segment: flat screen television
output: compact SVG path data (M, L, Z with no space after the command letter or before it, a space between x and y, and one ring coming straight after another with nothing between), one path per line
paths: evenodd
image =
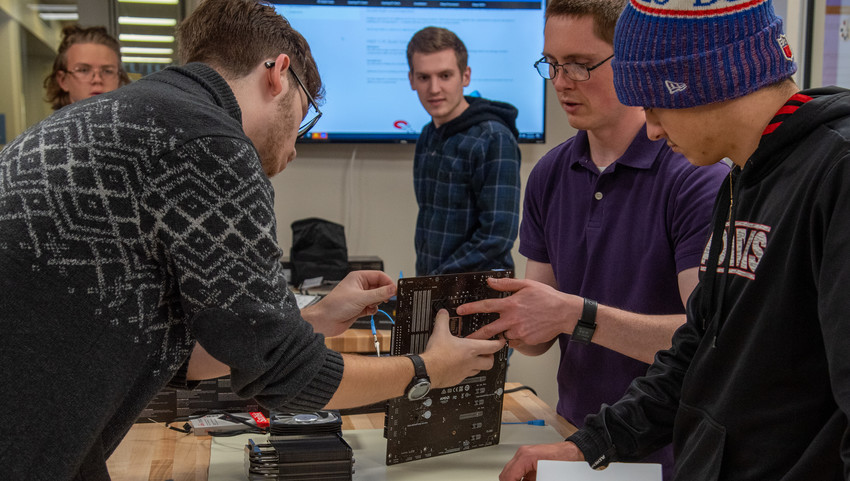
M512 103L519 111L517 122L521 142L542 143L545 139L545 82L531 66L542 53L545 5L544 0L493 1L382 0L277 0L272 4L309 42L326 89L323 116L302 142L413 142L430 118L409 86L406 45L415 32L427 26L438 26L452 30L462 39L468 50L471 81L464 94Z

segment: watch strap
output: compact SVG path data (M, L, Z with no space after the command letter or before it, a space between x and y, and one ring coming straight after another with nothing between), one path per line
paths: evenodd
M571 341L577 342L583 344L589 344L595 332L597 325L595 321L598 305L596 301L584 297L583 302L583 308L581 316L577 323L571 336Z
M414 366L414 380L420 378L428 378L428 376L424 361L419 355L415 354L408 354L407 356L412 362Z
M412 362L414 366L414 375L412 378L405 391L408 399L412 401L416 401L423 398L430 390L430 378L429 378L426 370L424 361L420 356L413 354L406 355Z

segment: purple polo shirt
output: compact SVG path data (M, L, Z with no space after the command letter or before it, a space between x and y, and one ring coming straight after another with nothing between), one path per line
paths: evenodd
M709 223L714 200L722 180L729 170L724 163L698 168L668 148L664 141L650 142L644 127L635 137L625 154L601 173L590 159L587 133L582 131L546 154L532 170L527 183L520 234L520 253L532 260L552 265L559 290L596 300L600 303L633 312L648 314L681 314L685 312L678 286L677 273L698 266L709 234ZM582 426L586 415L598 412L603 403L612 404L620 398L632 380L646 373L649 365L595 344L585 345L569 342L570 335L560 335L561 356L558 376L559 394L558 413L577 426Z

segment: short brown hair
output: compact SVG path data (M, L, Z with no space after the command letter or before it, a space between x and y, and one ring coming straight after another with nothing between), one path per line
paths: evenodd
M129 77L122 67L119 42L107 32L106 28L99 26L84 28L78 25L71 25L63 28L62 33L63 38L58 49L58 53L54 61L52 71L45 79L43 83L46 90L45 100L56 110L72 103L68 92L62 89L57 80L58 72L67 70L67 51L73 45L77 44L90 43L103 45L114 51L119 61L118 65L119 73L119 87L130 83Z
M272 6L255 0L204 0L187 19L182 22L177 31L179 55L183 63L202 62L211 65L227 79L237 79L246 76L263 61L276 57L283 52L291 58L291 67L299 76L314 99L318 100L323 97L323 88L316 64L307 42L301 34L295 30L285 18L278 14Z
M468 53L464 44L456 34L449 30L444 28L429 26L415 33L408 44L407 51L407 59L410 71L413 70L412 60L415 53L422 53L427 54L439 52L444 50L451 49L455 52L460 72L463 73L466 69L468 61Z
M568 16L577 17L589 16L593 18L594 24L594 31L599 38L612 45L617 21L625 7L627 0L551 0L548 5L546 11L546 21L552 17Z

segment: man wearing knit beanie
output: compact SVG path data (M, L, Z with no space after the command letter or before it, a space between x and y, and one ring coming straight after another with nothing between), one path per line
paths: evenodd
M677 480L850 480L850 355L850 300L844 291L850 277L850 90L831 87L800 91L791 78L796 65L770 1L631 0L619 21L615 36L614 80L621 103L646 108L649 137L662 139L696 165L709 165L727 157L736 165L716 198L712 233L702 259L700 283L687 303L687 322L674 336L672 349L660 352L645 376L634 381L620 401L587 418L583 428L562 443L520 449L502 473L501 480L516 480L534 471L538 459L586 460L595 469L614 461L632 461L673 440Z

